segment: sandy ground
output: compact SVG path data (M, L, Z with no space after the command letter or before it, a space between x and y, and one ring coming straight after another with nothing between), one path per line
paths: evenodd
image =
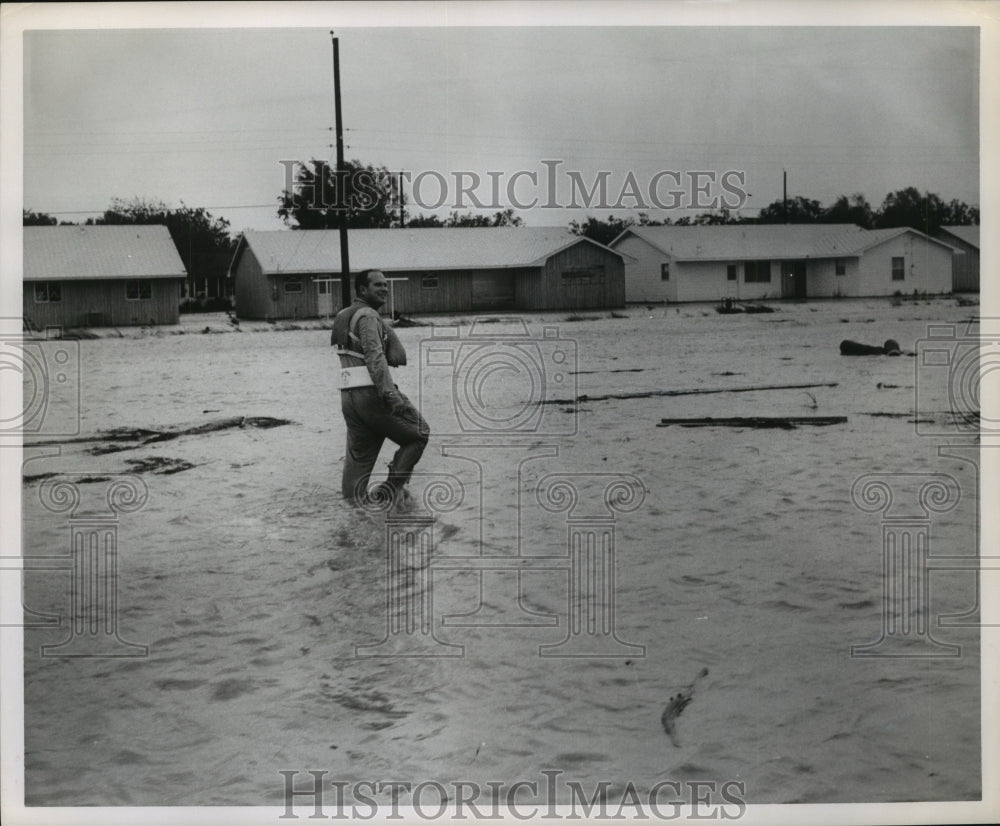
M877 345L890 336L910 351L932 323L960 322L979 310L943 299L893 306L888 299L780 305L774 314L718 316L711 307L629 308L624 316L568 321L563 313L528 318L544 360L565 342L561 386L586 395L815 383L833 387L607 400L548 405L517 434L459 433L451 369L420 364L433 339L430 327L400 329L412 363L396 372L398 385L420 404L435 434L412 487L418 500L434 480L459 480L462 502L433 501L426 559L416 553L390 589L386 533L404 524L347 508L339 496L344 430L328 333L318 329L197 334L229 325L192 318L179 328L80 341L80 434L90 441L65 442L25 463L24 555L68 555L72 520L39 502L49 474L84 474L78 516L108 514L102 497L119 474L137 475L148 487L148 502L118 520L118 635L149 650L146 658L41 657L41 647L66 640L69 626L25 631L26 796L28 805L282 805L283 770L324 770L339 780L538 781L548 768L592 790L600 781L647 790L662 780L741 781L751 803L970 800L980 797L979 632L969 624L938 628L938 617L966 612L977 602L973 573L938 569L931 576L929 616L936 640L961 648L957 658L851 657L851 647L878 640L883 624L882 513L863 510L851 501L852 484L866 473L892 474L898 504L913 494L914 474L947 473L960 485L961 499L949 512L929 515L932 554L968 556L976 552L977 475L973 461L939 455L939 445L969 440L918 435L913 420L918 386L923 416L946 430L947 382L919 374L915 357L843 358L837 348L844 337ZM566 545L573 529L613 537L614 581L593 606L598 620L579 657L539 656L539 649L572 637L575 601ZM387 588L428 609L433 633L402 637L459 657L360 656L357 648L387 637ZM656 427L664 416L812 416L847 416L847 424L791 429ZM481 374L482 410L517 419L533 391L507 360L507 370ZM270 417L291 422L277 427L237 426L129 447L105 437L112 428L189 429L234 417ZM67 615L71 575L64 570L25 573L25 605L34 612ZM537 491L561 473L577 496L577 511L544 509ZM605 488L615 478L639 481L642 499L615 513L603 509ZM661 724L663 707L705 667L670 741ZM515 572L463 570L462 559L516 557L525 561L518 604ZM506 319L478 329L500 338L518 328Z

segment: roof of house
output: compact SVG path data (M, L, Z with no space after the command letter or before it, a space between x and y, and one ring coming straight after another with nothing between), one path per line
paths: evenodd
M495 228L474 228L356 229L349 232L349 255L352 272L376 267L385 272L399 271L488 269L542 266L552 255L579 243L588 243L620 257L625 256L591 240L575 235L565 228L499 227ZM275 231L247 231L240 240L229 272L234 271L245 247L250 247L265 274L290 273L327 273L340 270L339 232L335 230L279 230Z
M904 234L912 234L920 237L933 244L944 247L953 252L962 252L954 247L941 240L932 237L911 227L897 227L874 230L863 230L858 239L859 243L856 249L856 255L887 241Z
M979 225L946 225L941 227L942 231L964 242L969 245L979 249L980 245L980 229Z
M23 277L25 281L172 278L186 278L186 270L166 226L158 225L113 225L67 226L31 226L23 228Z
M731 225L663 226L632 226L611 242L614 247L630 232L676 260L735 260L761 258L775 259L817 257L818 250L831 256L846 255L857 246L856 236L864 231L856 225L844 224L735 224Z
M734 224L730 225L664 226L632 226L611 242L613 248L630 234L641 238L665 254L679 261L725 261L761 259L771 260L821 258L856 257L866 250L901 234L913 232L937 244L943 243L908 227L874 230L865 230L854 224Z

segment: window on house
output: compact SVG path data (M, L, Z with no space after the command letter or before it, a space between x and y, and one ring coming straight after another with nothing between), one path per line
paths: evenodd
M603 284L605 279L604 265L587 268L575 268L563 270L561 274L562 283L567 286L573 286L591 284Z
M738 281L738 264L727 264L727 281Z
M904 281L905 271L904 257L893 257L891 262L892 280L897 281Z
M330 294L330 282L325 280L317 281L319 295L325 295Z
M284 291L287 293L302 293L302 282L298 279L289 279L284 282Z
M842 259L835 259L835 275L842 276L846 274L846 262Z
M36 303L55 303L61 301L61 288L59 282L37 282L34 286L34 299Z
M439 286L439 279L437 274L428 274L421 277L421 289L437 289Z
M748 261L744 263L745 283L769 283L771 280L770 261Z
M151 285L149 281L135 280L128 280L126 283L126 300L147 300L151 298Z
M670 276L670 266L669 262L661 263L661 281L668 281Z

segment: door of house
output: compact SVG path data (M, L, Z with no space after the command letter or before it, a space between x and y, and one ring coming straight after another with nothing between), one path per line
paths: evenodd
M332 301L334 281L327 279L319 279L316 283L318 292L317 305L317 314L321 317L329 317L333 312L333 299Z
M514 287L512 274L502 271L482 271L473 273L472 280L472 309L477 310L493 310L514 309Z
M806 299L807 295L806 270L806 261L783 261L782 266L782 275L781 294L782 298Z

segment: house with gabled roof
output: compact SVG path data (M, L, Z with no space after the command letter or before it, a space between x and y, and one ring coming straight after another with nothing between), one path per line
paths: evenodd
M87 327L178 324L181 285L188 275L167 228L159 225L103 225L89 226L60 225L23 227L23 309L25 322L30 328L38 330L53 326L68 328Z
M623 307L625 299L623 254L562 228L493 227L489 228L410 228L350 230L349 257L352 274L373 268L381 269L391 281L391 310L397 313L445 313L514 310L568 310ZM334 314L341 306L339 231L335 230L246 231L239 240L230 269L238 317L249 319L279 319L321 317Z
M626 254L626 300L630 302L670 302L779 299L805 299L810 297L875 296L917 292L950 293L952 247L909 227L868 231L851 224L733 224L688 226L632 226L611 242L610 247Z
M936 237L960 251L952 257L952 284L954 292L978 292L980 288L980 227L976 225L946 225L941 227Z

